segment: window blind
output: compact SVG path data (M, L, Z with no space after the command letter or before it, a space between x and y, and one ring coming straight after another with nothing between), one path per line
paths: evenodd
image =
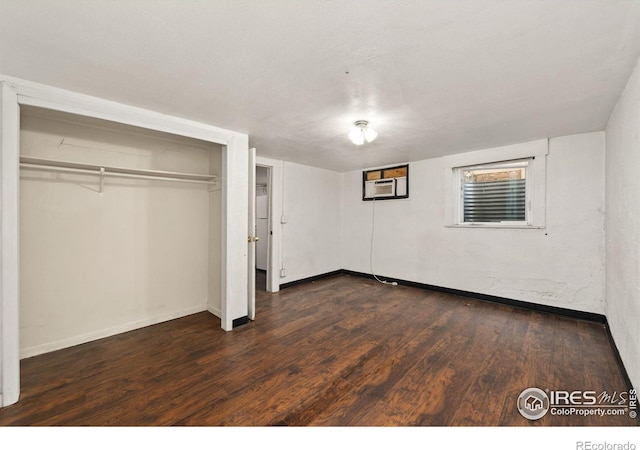
M487 222L526 221L526 179L521 179L485 182L463 182L462 186L464 222Z

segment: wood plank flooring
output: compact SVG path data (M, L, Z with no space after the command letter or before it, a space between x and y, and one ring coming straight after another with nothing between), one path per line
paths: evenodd
M269 294L261 290L257 297L257 320L228 333L221 330L219 319L205 312L21 361L22 391L20 403L0 410L0 425L163 425L212 426L232 425L403 426L451 426L638 425L628 415L597 417L547 415L538 421L527 421L516 409L517 396L527 387L556 390L623 391L627 390L603 325L408 287L393 287L345 274Z

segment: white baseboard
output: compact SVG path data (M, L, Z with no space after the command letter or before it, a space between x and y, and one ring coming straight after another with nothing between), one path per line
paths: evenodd
M215 312L204 306L198 306L170 313L135 321L101 330L48 343L26 348L20 350L20 359L23 359L89 342L118 334L171 320L204 311L209 309L215 316Z
M211 305L207 305L207 310L212 314L217 317L221 319L221 310L218 308Z

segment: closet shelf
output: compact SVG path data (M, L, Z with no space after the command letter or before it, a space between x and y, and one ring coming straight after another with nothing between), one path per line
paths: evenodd
M50 170L71 173L83 173L104 176L144 179L151 179L167 181L174 181L215 185L218 181L218 177L214 175L209 175L153 170L127 168L121 167L100 165L68 161L55 160L25 156L20 156L20 166L25 169L44 170Z

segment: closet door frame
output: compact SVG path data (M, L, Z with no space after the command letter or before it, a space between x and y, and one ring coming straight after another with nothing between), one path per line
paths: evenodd
M115 102L2 75L0 75L0 408L17 402L20 394L19 319L19 160L20 106L24 105L65 112L197 139L223 145L222 190L222 246L221 327L227 331L232 330L234 319L247 316L247 253L246 249L248 200L248 135L189 120Z

